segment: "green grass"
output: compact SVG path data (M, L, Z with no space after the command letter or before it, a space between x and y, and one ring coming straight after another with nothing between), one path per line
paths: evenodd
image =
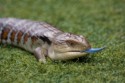
M92 46L93 47L101 47L106 45L107 47L104 51L95 54L91 54L86 57L80 58L72 61L62 62L59 61L55 62L49 60L48 58L47 63L48 64L41 64L37 62L33 55L25 51L18 48L16 48L12 46L8 46L0 45L0 83L125 83L125 5L125 1L123 0L0 0L0 17L12 17L29 19L48 22L62 30L68 32L72 32L72 33L84 35L88 39Z

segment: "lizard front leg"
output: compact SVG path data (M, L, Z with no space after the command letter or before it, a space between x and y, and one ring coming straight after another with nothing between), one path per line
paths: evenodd
M34 50L34 54L36 58L39 62L46 63L45 53L45 49L40 48L42 47L38 47Z

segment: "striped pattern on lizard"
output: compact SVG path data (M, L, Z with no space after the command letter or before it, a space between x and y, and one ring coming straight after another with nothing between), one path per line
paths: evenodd
M83 56L88 53L85 52L81 52L81 51L86 50L91 48L90 44L88 42L85 37L77 35L76 35L69 33L65 33L50 25L44 22L34 21L24 19L8 18L1 18L0 21L0 43L11 44L15 46L17 46L22 48L32 53L34 53L34 55L38 61L45 63L46 61L46 57L48 57L53 60L66 60L75 58Z

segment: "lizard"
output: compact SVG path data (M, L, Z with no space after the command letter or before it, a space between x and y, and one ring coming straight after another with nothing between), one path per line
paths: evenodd
M35 21L25 19L13 18L0 18L0 43L6 44L10 44L24 49L34 54L34 55L39 62L46 63L46 57L48 57L52 60L67 60L76 58L84 56L90 52L96 52L91 50L91 46L85 37L81 35L75 35L71 33L65 32L62 31L45 22ZM96 51L102 50L102 47L101 49L97 49Z

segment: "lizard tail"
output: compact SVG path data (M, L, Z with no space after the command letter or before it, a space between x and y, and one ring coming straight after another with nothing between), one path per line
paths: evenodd
M4 23L0 22L0 44L2 40L1 39L2 30L3 24ZM0 20L1 22L1 18Z

